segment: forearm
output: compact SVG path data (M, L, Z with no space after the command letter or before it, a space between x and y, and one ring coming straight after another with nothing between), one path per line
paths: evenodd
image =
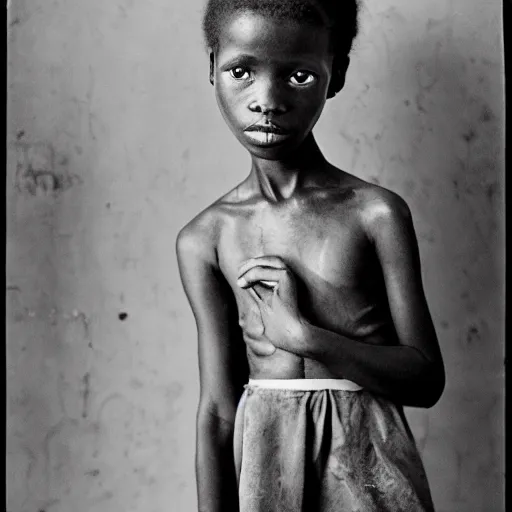
M198 498L198 512L238 512L238 495L233 454L233 424L213 415L207 413L198 415L197 430L196 470Z
M417 348L402 345L388 346L377 345L361 342L315 326L305 322L302 327L297 345L292 348L298 355L319 361L326 366L333 375L354 381L369 391L383 395L403 405L421 407L431 407L438 401L444 386L444 370L441 362L437 363L430 362Z

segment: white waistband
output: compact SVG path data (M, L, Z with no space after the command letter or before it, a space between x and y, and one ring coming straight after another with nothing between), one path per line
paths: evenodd
M363 389L361 386L347 379L249 379L249 385L251 386L272 389L281 389L306 391L323 390L338 390L357 391Z

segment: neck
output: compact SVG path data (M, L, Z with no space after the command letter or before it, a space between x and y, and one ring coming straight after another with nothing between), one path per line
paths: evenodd
M252 166L249 179L260 191L262 195L271 201L276 202L289 198L299 189L303 187L308 176L321 174L329 165L315 141L314 136L310 133L299 148L289 157L279 160L267 160L252 156Z

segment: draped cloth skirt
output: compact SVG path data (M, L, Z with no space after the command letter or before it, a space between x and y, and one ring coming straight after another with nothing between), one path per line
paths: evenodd
M375 396L348 380L324 379L308 379L284 380L250 380L239 403L235 424L234 449L239 491L240 512L433 512L434 508L423 464L402 408L381 397Z

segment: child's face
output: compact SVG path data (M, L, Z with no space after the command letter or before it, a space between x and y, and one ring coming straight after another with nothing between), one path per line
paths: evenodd
M324 107L332 74L333 58L330 49L328 30L290 21L277 20L249 11L235 14L225 22L220 35L218 51L215 57L214 83L218 104L224 118L236 137L251 154L262 158L277 159L285 156L298 147L310 132L317 121Z

